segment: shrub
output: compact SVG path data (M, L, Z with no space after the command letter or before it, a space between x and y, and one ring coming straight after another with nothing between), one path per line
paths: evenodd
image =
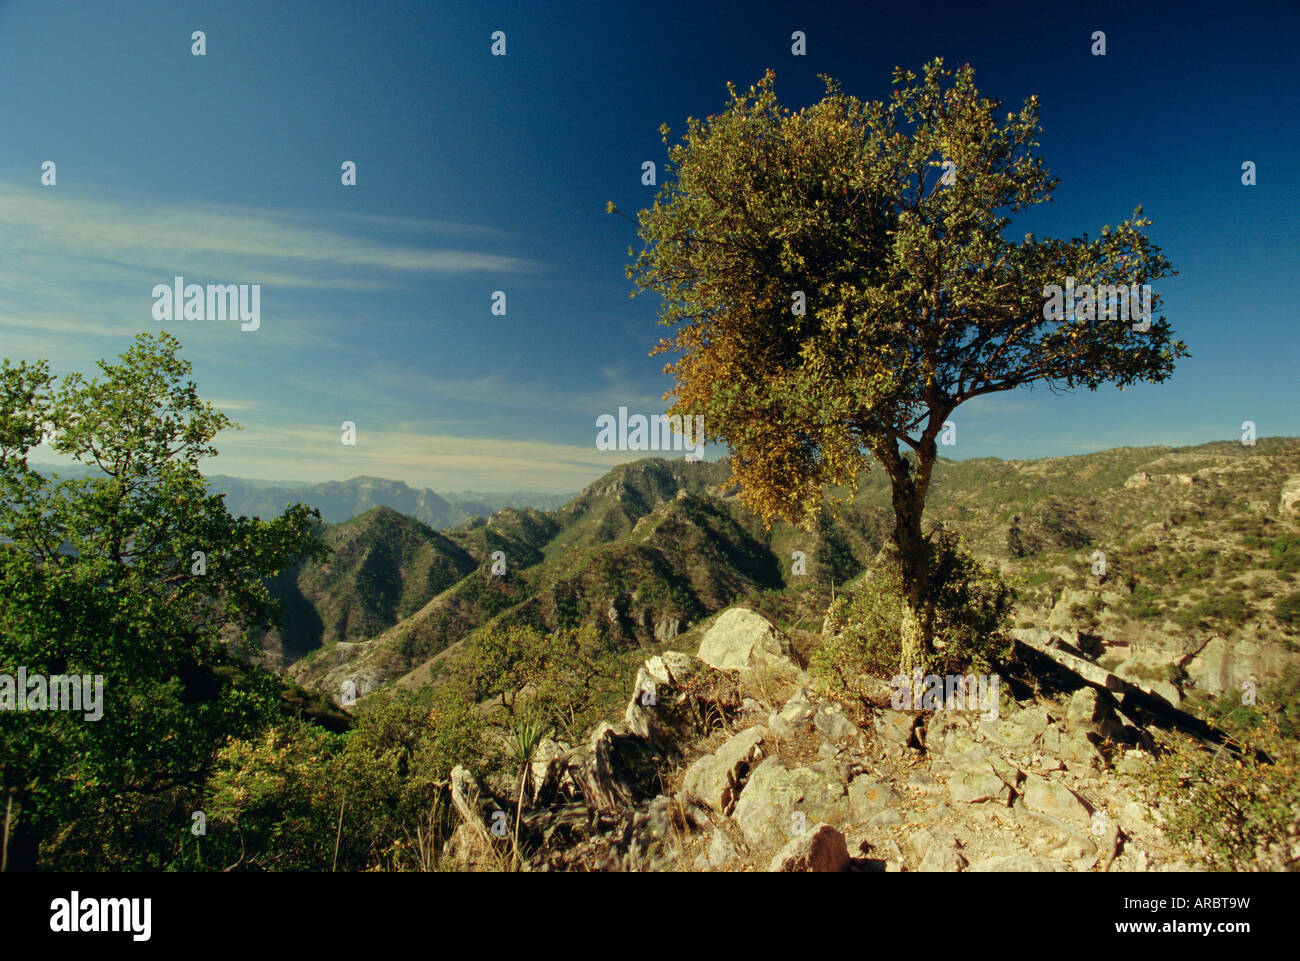
M1294 633L1300 629L1300 592L1295 592L1277 598L1273 604L1273 613L1276 619L1286 627L1288 631Z
M936 584L935 630L936 650L928 671L940 674L986 673L1009 655L1010 643L1004 632L1014 602L1014 591L993 571L981 565L960 544L956 537L941 531L932 537L933 569L943 582ZM890 678L895 675L900 661L903 602L901 571L896 556L887 552L854 595L836 599L826 613L833 628L811 657L810 668L823 688L834 696L867 701L869 697L869 677Z
M1214 722L1237 753L1224 749L1213 752L1188 739L1162 736L1164 755L1138 778L1149 803L1164 808L1166 837L1200 857L1212 868L1231 870L1296 870L1300 865L1300 798L1300 714L1295 673L1291 673L1260 694L1257 706L1241 705L1237 694L1221 699L1212 712L1219 715Z

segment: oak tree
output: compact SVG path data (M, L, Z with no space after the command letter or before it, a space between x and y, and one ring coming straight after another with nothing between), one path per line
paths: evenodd
M1137 291L1174 271L1146 232L1142 209L1093 238L1008 237L1009 214L1050 199L1056 184L1035 152L1040 131L1037 97L999 118L1000 102L980 95L970 65L948 71L935 59L918 75L896 67L889 100L864 103L828 77L822 100L796 112L778 102L772 71L743 94L731 85L725 111L704 120L688 118L682 142L670 145L668 125L661 128L670 164L653 206L638 213L643 249L627 269L636 286L662 295L660 322L674 331L655 350L678 354L664 369L674 378L672 414L704 414L706 438L728 444L744 501L766 519L805 520L823 507L826 485L852 486L874 458L891 481L904 599L902 673L925 666L932 655L937 589L946 572L921 523L941 432L956 407L972 399L1036 383L1059 389L1164 380L1187 348L1173 337L1155 293L1140 323L1117 287ZM1119 298L1055 312L1047 291L1069 285L1115 285Z

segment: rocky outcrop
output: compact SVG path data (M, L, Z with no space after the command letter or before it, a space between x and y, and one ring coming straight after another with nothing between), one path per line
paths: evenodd
M1005 704L998 717L951 709L925 712L855 707L824 699L792 660L778 631L752 611L728 610L702 638L698 655L669 651L642 664L621 724L599 724L581 748L545 741L532 770L533 782L521 820L522 835L534 869L581 870L961 871L1156 870L1184 865L1154 856L1163 847L1125 772L1139 769L1148 756L1140 723L1111 691L1084 681L1072 695L1050 701ZM487 797L459 768L451 786L461 842L494 843L490 820L502 810L515 817L508 801ZM765 668L783 670L795 689L778 710L764 705Z

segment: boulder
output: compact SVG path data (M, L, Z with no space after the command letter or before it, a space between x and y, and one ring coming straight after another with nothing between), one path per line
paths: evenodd
M725 611L708 630L701 642L698 655L701 660L719 670L737 670L744 681L752 681L757 673L792 680L799 672L792 658L792 649L787 639L765 618L743 607L736 607Z
M1004 805L1010 801L1011 788L990 767L976 767L956 773L948 782L949 792L954 802L972 803L996 802Z
M839 830L826 823L820 823L805 833L790 840L772 859L768 866L769 872L842 872L849 866L850 860L845 838Z
M849 811L855 820L868 820L881 810L896 805L899 799L887 782L864 774L853 779L849 786L847 794Z
M917 730L920 723L920 717L909 712L893 709L875 712L873 719L873 725L878 735L888 743L908 748L915 748L920 746Z
M774 735L781 738L791 738L807 732L812 729L813 721L817 713L817 707L808 688L801 688L786 703L780 712L774 712L769 716L768 725Z
M846 739L856 736L859 732L857 727L849 718L845 716L843 707L838 703L827 703L817 709L813 719L814 726L829 739L834 740Z
M847 781L844 766L832 760L819 760L807 766L789 770L776 757L767 757L752 771L731 816L750 845L758 847L783 843L808 825L823 821L842 824L848 811L846 797Z
M1051 816L1062 821L1086 827L1090 824L1091 810L1070 789L1060 782L1049 781L1036 775L1029 774L1024 787L1024 802L1027 809Z
M704 719L717 716L728 717L737 712L741 705L741 696L734 676L714 669L700 659L681 652L668 651L644 662L635 679L634 692L625 711L624 718L627 730L643 738L662 754L671 757L680 755L686 745L708 731Z
M701 757L688 768L684 776L683 789L691 796L697 798L719 813L728 816L732 813L746 778L751 770L763 757L762 746L767 733L765 727L756 726L734 735L713 754Z
M922 872L932 872L955 873L964 869L968 863L953 844L934 843L930 845L918 869Z
M736 848L725 832L721 830L714 830L707 856L708 866L715 871L723 869L736 855Z

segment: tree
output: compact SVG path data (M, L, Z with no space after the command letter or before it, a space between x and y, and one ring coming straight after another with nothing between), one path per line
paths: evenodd
M64 710L15 713L0 725L0 776L7 794L9 867L57 866L158 867L166 863L160 844L190 825L190 809L225 737L250 735L281 712L281 684L273 675L250 667L232 653L277 614L265 581L306 556L323 556L313 531L319 514L300 503L273 520L229 516L221 496L209 493L198 462L217 453L210 442L220 430L238 426L200 399L174 337L141 335L116 363L100 361L101 380L71 374L58 383L45 361L0 366L0 674L103 676L102 715L97 721ZM28 454L43 436L56 451L97 472L82 478L46 477L28 465Z
M680 354L664 368L674 379L671 414L704 414L706 438L728 444L744 501L765 519L805 520L823 507L825 484L852 487L872 456L889 475L905 602L901 672L908 674L931 659L939 571L922 519L940 434L955 408L973 398L1042 382L1054 390L1164 380L1187 349L1175 340L1153 293L1148 325L1132 322L1119 302L1058 316L1045 305L1049 285L1145 285L1174 271L1145 233L1142 212L1093 238L1006 240L1007 215L1049 199L1056 184L1034 153L1039 126L1037 98L998 121L999 102L979 96L969 64L953 72L934 60L921 78L897 68L888 102L859 102L828 77L823 100L796 113L778 103L772 71L742 95L731 84L729 107L704 121L689 117L683 141L670 146L667 124L660 129L669 152L668 174L652 207L638 214L643 250L627 268L630 280L663 296L660 323L676 330L653 351Z

